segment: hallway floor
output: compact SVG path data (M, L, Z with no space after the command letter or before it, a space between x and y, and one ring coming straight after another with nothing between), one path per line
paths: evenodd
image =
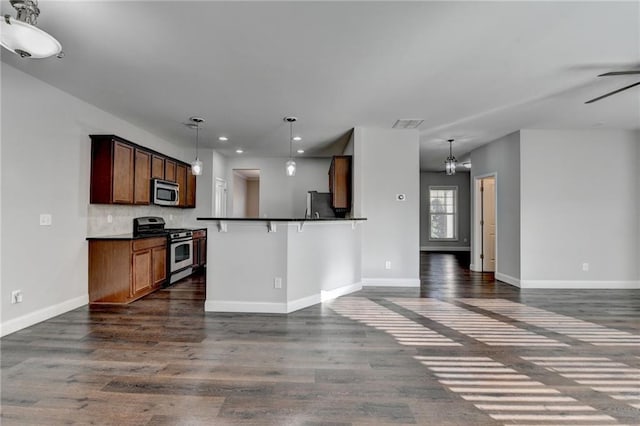
M493 280L493 275L468 271L468 254L421 253L421 288L371 288L287 315L203 313L204 277L193 277L124 307L81 308L5 337L0 342L2 373L2 425L48 424L189 425L347 425L370 424L471 425L640 425L640 290L523 291Z

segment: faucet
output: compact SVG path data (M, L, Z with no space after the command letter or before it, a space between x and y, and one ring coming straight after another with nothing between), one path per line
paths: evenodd
M314 218L317 219L321 218L320 217L319 212L316 211L314 214Z

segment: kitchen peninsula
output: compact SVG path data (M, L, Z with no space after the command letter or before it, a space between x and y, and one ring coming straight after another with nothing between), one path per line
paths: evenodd
M304 308L335 297L361 290L361 227L366 218L340 219L264 218L237 218L201 217L197 219L206 222L208 228L207 251L207 282L205 312L287 313Z

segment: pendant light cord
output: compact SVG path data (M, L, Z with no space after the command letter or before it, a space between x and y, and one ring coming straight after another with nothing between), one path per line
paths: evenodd
M290 124L290 159L292 159L292 151L293 131L292 133L293 125L293 121L291 121Z
M196 160L198 160L198 156L199 138L199 125L196 125Z

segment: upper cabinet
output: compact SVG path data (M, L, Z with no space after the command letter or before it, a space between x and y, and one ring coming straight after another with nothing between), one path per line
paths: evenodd
M329 174L329 190L331 194L331 205L337 217L344 217L351 209L351 184L352 180L351 175L352 156L334 156L332 159Z
M92 144L91 157L90 203L95 204L113 204L148 205L152 203L151 184L151 179L162 179L179 183L180 201L178 207L185 207L194 208L196 204L195 189L195 176L192 176L190 166L185 163L176 160L113 135L91 135Z

